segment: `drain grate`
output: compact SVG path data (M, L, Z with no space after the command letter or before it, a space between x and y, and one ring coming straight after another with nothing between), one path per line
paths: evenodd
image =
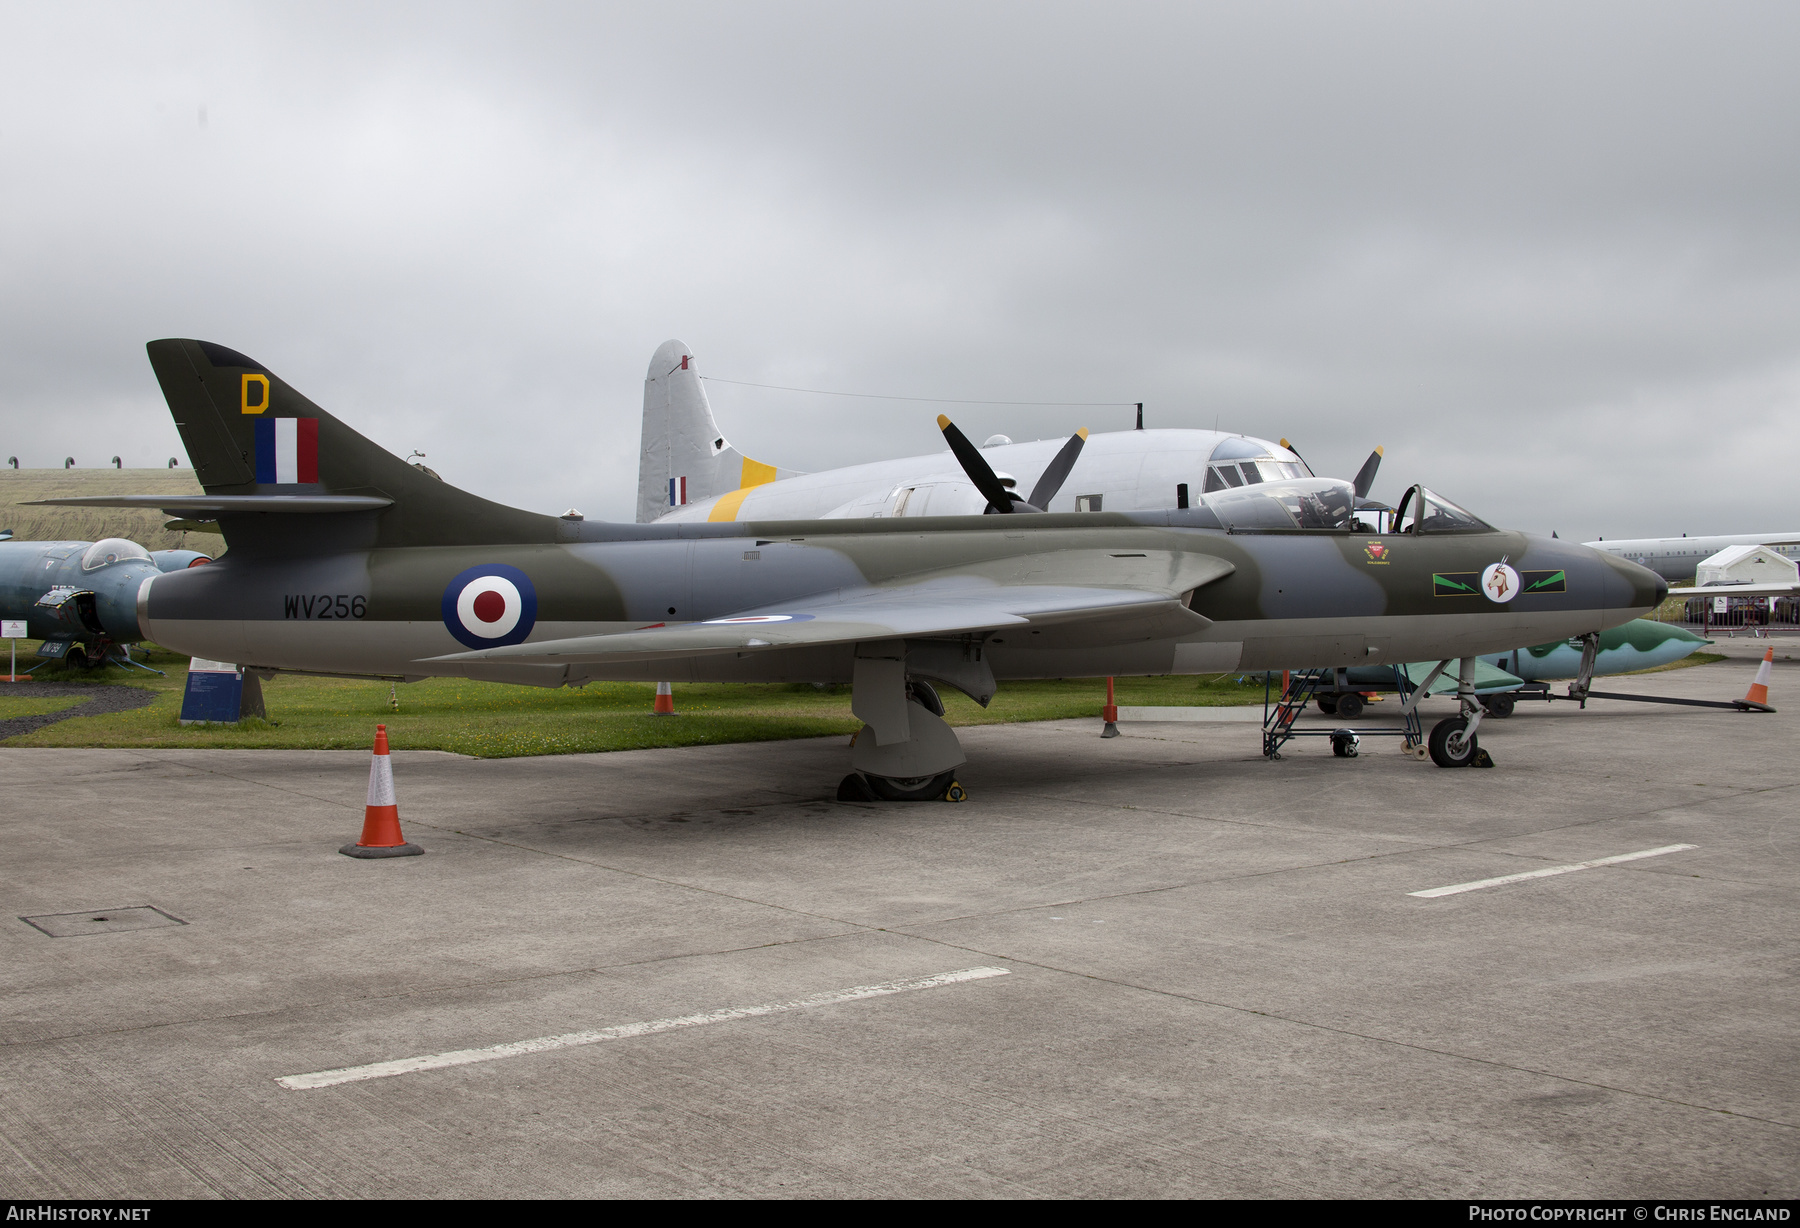
M23 921L51 937L55 938L136 930L173 925L187 925L186 921L153 906L148 905L46 915L19 917Z

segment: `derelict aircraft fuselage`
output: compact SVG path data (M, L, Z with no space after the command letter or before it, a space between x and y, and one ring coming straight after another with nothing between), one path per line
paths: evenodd
M545 516L506 507L456 489L377 447L245 356L207 342L152 341L148 353L206 494L186 499L146 496L65 502L142 505L218 520L231 548L212 566L150 578L137 593L139 622L149 637L177 651L263 670L405 678L453 676L550 686L612 680L853 682L855 710L888 748L917 737L920 679L948 683L984 702L1003 679L1263 670L1465 657L1600 631L1655 608L1666 586L1651 572L1578 545L1489 527L1421 489L1408 531L1378 536L1355 531L1349 488L1325 479L1259 504L1252 490L1184 510L863 520L625 525Z

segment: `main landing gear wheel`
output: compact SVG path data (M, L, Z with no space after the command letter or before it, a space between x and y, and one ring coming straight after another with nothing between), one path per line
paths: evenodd
M947 771L931 776L908 778L894 778L865 774L864 778L877 799L888 801L924 801L942 799L955 782L955 771Z
M1459 717L1442 720L1433 727L1428 742L1430 758L1440 767L1448 768L1472 766L1479 754L1478 735L1465 736L1466 720Z
M1363 713L1364 702L1360 694L1349 692L1337 695L1335 705L1335 714L1345 719L1353 720Z

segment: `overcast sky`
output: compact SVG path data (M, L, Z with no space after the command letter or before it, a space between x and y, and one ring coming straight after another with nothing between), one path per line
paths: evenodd
M1774 3L1084 4L320 4L0 4L0 451L29 467L184 459L141 347L156 336L200 336L252 354L321 405L400 455L419 448L451 483L538 510L631 520L644 370L659 342L683 338L709 376L811 388L930 397L1145 403L1148 422L1290 437L1319 471L1351 474L1377 442L1388 448L1377 497L1422 480L1501 525L1578 537L1795 529L1800 445L1800 4ZM810 469L941 449L933 406L770 392L712 383L713 405L732 443L761 460ZM967 405L950 410L969 434L1033 438L1129 426L1129 409Z

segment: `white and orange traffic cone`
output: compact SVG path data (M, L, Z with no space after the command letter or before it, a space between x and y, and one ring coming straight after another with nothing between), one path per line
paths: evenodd
M1773 651L1772 646L1765 651L1765 656L1744 699L1735 702L1737 707L1743 711L1772 712L1776 711L1768 702L1768 686L1772 673Z
M1114 681L1113 677L1107 677L1107 688L1106 703L1103 709L1103 719L1105 723L1102 734L1102 738L1112 738L1120 736L1116 726L1118 718L1118 710L1115 702Z
M658 682L653 710L654 715L671 715L675 712L673 701L671 684L667 682Z
M356 858L382 858L421 855L425 850L404 840L400 827L385 724L378 725L373 749L363 831L359 842L342 846L339 853Z

